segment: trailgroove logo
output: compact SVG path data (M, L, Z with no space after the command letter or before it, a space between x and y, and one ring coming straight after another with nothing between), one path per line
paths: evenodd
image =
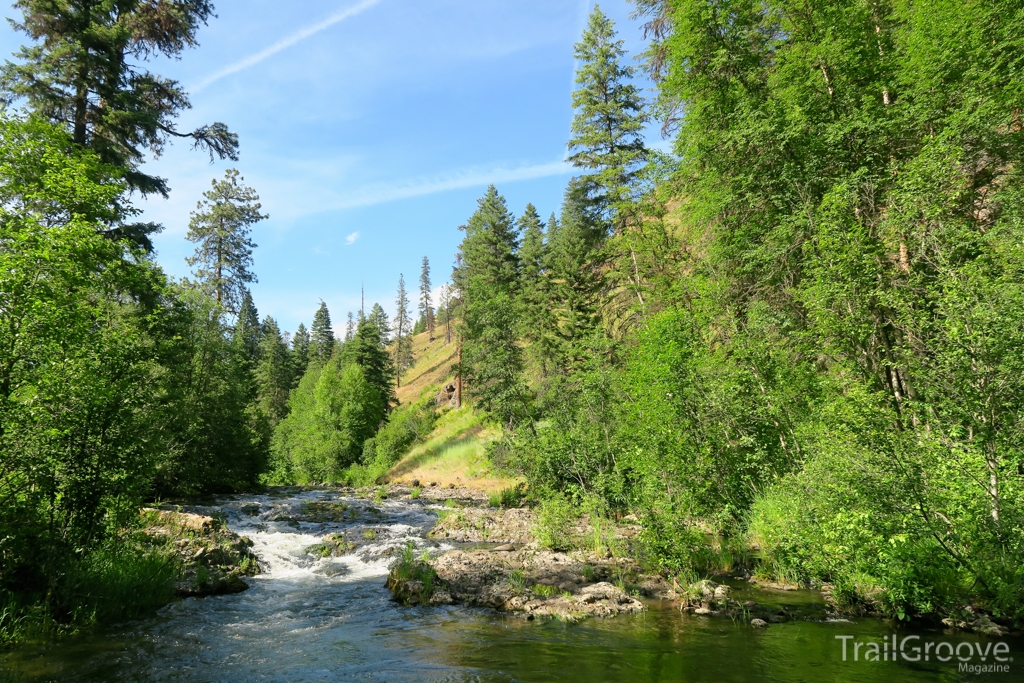
M1013 661L1008 644L1004 642L986 643L962 641L958 643L946 641L923 640L919 635L908 635L899 640L895 633L890 638L879 641L859 641L856 636L848 635L834 636L842 642L842 661L899 661L914 662L929 661L948 662L957 661L959 672L976 674L987 673L1008 673L1010 669L1009 662Z

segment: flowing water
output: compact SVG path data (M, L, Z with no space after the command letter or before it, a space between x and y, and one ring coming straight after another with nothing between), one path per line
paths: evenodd
M195 512L224 514L231 529L252 539L265 572L249 580L250 589L240 594L177 601L152 616L97 634L42 648L24 648L0 655L0 665L14 681L166 682L475 681L657 682L806 681L877 682L899 681L1024 680L1012 658L1024 651L1024 641L1012 638L990 639L925 630L897 630L878 619L828 620L819 598L810 592L750 594L760 602L784 604L805 617L758 630L741 623L683 615L665 604L653 603L645 614L567 624L556 621L532 621L487 610L459 607L403 608L390 601L384 584L388 566L407 541L436 553L448 548L425 538L437 518L427 501L385 501L380 504L323 491L233 498ZM870 646L857 649L858 661L853 661L855 643L891 643L894 634L911 645L942 641L988 655L972 654L971 665L995 663L992 644L1005 643L1007 672L974 674L959 671L956 656L948 662L864 661ZM370 540L353 554L338 558L315 558L304 551L322 535L337 532ZM351 508L343 521L320 523L294 521L303 504L313 501L346 502ZM843 643L850 644L843 662Z

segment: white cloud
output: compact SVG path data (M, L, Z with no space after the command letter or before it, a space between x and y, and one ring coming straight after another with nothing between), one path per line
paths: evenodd
M392 182L371 184L342 195L317 208L336 210L363 207L454 190L486 185L512 182L572 173L572 166L561 161L551 163L513 168L492 167L488 168L474 167L440 175Z
M223 78L253 66L278 53L344 20L357 15L379 3L382 0L364 0L357 4L339 11L324 20L299 30L257 53L231 64L212 74L191 88L191 92L197 93Z
M346 236L345 241L348 246L354 244L361 234L357 231Z

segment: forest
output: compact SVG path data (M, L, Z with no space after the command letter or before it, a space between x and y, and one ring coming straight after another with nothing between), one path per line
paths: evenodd
M412 363L414 333L457 345L459 396L502 430L487 454L494 466L526 483L528 500L550 524L582 515L640 520L637 554L648 567L687 580L712 573L725 554L754 555L762 573L804 585L829 585L851 611L870 601L898 620L950 616L975 605L1011 622L1024 622L1024 180L1016 167L1024 151L1024 7L1017 3L884 0L803 4L780 1L632 0L648 41L643 55L628 55L610 19L595 7L574 51L577 68L566 160L576 169L559 211L545 219L532 204L516 217L492 185L466 220L450 279L435 302L430 263L423 258L417 293L401 277L391 317L379 303L352 313L338 329L323 301L309 327L286 332L254 305L251 226L266 218L256 192L235 169L213 182L189 218L190 278L167 277L151 252L156 224L140 223L133 197L169 193L165 180L144 173L144 158L179 137L215 158L238 160L239 139L221 122L182 132L174 122L189 100L181 85L144 70L151 55L180 56L214 12L207 0L50 3L21 0L19 28L31 42L0 70L4 103L0 133L0 642L141 613L168 602L173 566L134 541L140 507L149 501L290 484L372 484L434 426L434 397L399 404L395 392ZM673 143L671 155L646 147L643 132L652 123ZM635 84L640 69L657 85L651 99Z

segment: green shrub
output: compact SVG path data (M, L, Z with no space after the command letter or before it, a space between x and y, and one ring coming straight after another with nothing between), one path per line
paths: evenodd
M537 520L533 529L534 534L541 546L555 550L567 550L575 547L577 540L575 536L575 524L577 517L571 504L561 494L552 494L541 502L537 514Z
M527 496L525 483L520 483L508 488L489 494L489 507L512 508L520 507L524 502Z

